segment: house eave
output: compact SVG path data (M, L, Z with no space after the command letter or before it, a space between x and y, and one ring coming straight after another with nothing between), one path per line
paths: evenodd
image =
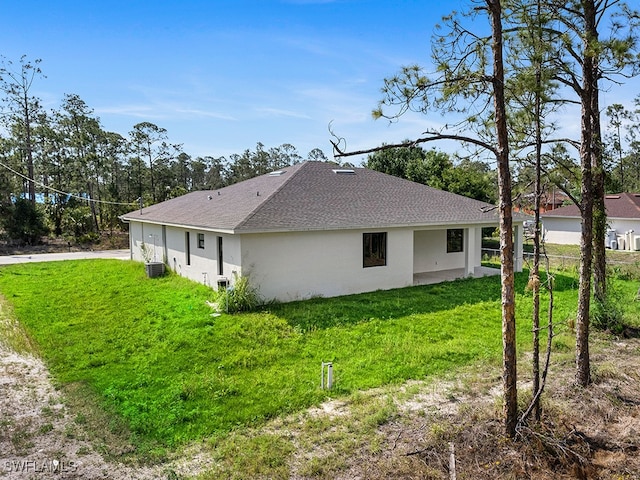
M640 221L640 217L607 217L607 220L611 220L630 221Z
M582 218L580 216L570 215L541 215L541 220L548 219L558 218L559 219L578 219Z
M306 227L270 228L242 228L232 229L174 222L165 222L127 216L129 217L120 219L125 222L137 222L158 225L165 225L178 228L228 234L230 235L243 234L280 233L307 232L336 231L361 230L398 229L402 228L423 229L448 228L457 227L462 228L470 226L477 227L494 227L499 225L498 219L493 220L447 221L412 223L393 223L370 225L372 224L352 225L345 226L341 225L333 226L322 225ZM517 219L513 218L513 225L521 225L525 219Z
M497 219L494 221L488 221L484 220L480 221L435 222L427 223L406 223L388 224L366 225L334 226L323 226L299 228L292 228L252 229L247 229L243 228L235 230L234 233L239 234L285 233L304 232L337 231L362 230L399 229L401 228L426 229L459 227L462 228L469 226L478 227L496 227L500 224ZM524 220L514 220L513 225L522 224Z
M137 222L156 225L164 225L179 228L194 230L206 231L218 233L230 234L234 234L238 233L234 229L216 228L208 226L196 225L185 224L173 222L165 222L140 218L140 219L131 217L123 218L121 216L121 220L128 223L132 222Z

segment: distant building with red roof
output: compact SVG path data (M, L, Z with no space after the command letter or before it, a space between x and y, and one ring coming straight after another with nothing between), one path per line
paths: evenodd
M605 195L605 206L609 231L607 238L607 247L616 249L633 250L640 250L640 193L619 193ZM579 244L581 232L581 217L579 208L575 205L569 205L546 212L541 215L545 241L549 243L562 244Z

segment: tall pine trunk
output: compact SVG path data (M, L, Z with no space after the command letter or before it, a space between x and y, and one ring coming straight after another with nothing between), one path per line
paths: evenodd
M493 73L492 80L493 84L497 147L498 182L499 192L501 283L503 362L504 416L506 434L511 437L515 436L517 421L517 382L515 328L514 253L512 216L511 175L509 167L509 150L504 88L503 44L502 34L501 5L499 0L487 0L492 32Z
M541 417L541 408L539 399L537 395L540 388L540 274L540 224L541 174L542 138L541 118L542 114L541 107L541 77L540 66L538 66L536 73L535 122L535 138L536 142L535 151L534 222L535 227L533 239L534 245L533 267L530 276L532 281L533 299L532 324L533 348L532 371L533 380L532 385L532 395L535 400L534 411L534 418L539 421Z
M32 139L31 118L29 106L28 89L25 89L23 95L23 118L25 130L24 151L27 163L27 171L28 197L31 203L35 205L36 201L35 178L35 174Z
M592 136L593 140L592 165L594 198L593 219L593 248L594 262L593 266L594 288L595 301L603 305L606 301L606 251L605 247L606 227L607 222L604 199L605 195L605 174L603 162L598 91L597 85L598 79L597 65L594 65L594 79L596 90L592 100L591 112L592 116Z
M595 4L593 0L585 0L582 4L584 8L585 27L584 48L584 56L582 68L583 79L581 105L581 142L580 151L581 173L581 233L578 305L576 321L576 384L580 386L586 386L591 382L590 369L589 340L591 281L593 258L593 223L594 191L592 165L592 159L594 148L593 114L594 96L598 94L594 43L597 39Z

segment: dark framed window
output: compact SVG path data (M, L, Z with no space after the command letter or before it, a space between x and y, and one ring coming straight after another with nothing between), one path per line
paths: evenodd
M386 266L386 256L387 232L379 232L377 233L363 233L363 267Z
M198 233L198 248L203 249L205 248L205 237L204 233Z
M223 238L220 236L217 237L218 253L218 275L222 276L224 271L223 266Z
M185 261L186 265L191 265L190 246L190 232L186 231L188 232L185 232Z
M463 252L464 236L464 229L447 229L447 253L452 253Z

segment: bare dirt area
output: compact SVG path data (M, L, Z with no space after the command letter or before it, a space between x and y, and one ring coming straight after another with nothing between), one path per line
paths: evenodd
M51 479L55 478L80 479L150 479L159 478L158 472L150 469L134 468L107 462L96 452L90 436L84 429L81 421L65 404L61 393L53 387L48 371L41 360L28 354L19 354L0 344L0 478L15 479Z
M640 341L635 339L606 340L592 359L594 383L587 389L575 388L573 381L573 365L570 359L556 366L550 375L545 398L542 422L520 426L516 440L505 438L500 418L499 393L499 378L493 377L492 382L449 386L447 394L418 395L403 407L405 412L382 427L386 444L376 456L364 453L351 461L348 469L336 478L344 479L534 479L538 480L577 479L640 479L640 373L639 369ZM528 387L523 383L522 392Z
M122 455L130 447L117 435L92 430L93 425L78 406L77 397L73 403L59 390L55 388L51 377L43 361L31 353L36 350L0 297L0 395L0 479L75 479L92 480L103 479L148 480L164 478L175 478L189 471L190 465L179 458L162 465L149 466L124 464L110 459ZM8 344L17 346L18 352Z
M139 480L178 479L208 466L209 460L201 457L199 452L182 452L181 456L158 465L125 464L109 459L122 453L129 446L121 444L122 439L114 437L115 441L109 445L104 443L104 432L97 434L86 421L83 415L69 406L61 392L54 387L46 367L41 360L28 354L18 354L0 344L0 478L10 480L36 479L43 480L64 478L90 480L106 479Z

